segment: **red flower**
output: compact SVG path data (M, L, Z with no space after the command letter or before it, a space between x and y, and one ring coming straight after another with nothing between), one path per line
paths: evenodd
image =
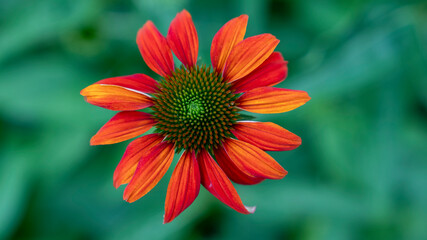
M218 31L213 40L211 50L211 60L213 68L197 65L198 49L198 36L190 14L185 10L178 14L171 23L166 39L157 29L151 21L147 21L137 34L137 45L146 64L162 78L157 81L146 75L140 74L104 79L83 89L81 93L89 103L98 106L119 112L99 130L91 140L91 145L111 144L127 140L142 134L155 126L155 132L138 138L130 143L114 173L114 185L117 189L122 184L127 184L124 193L124 199L129 202L135 201L150 191L162 178L170 166L175 152L183 151L169 182L166 199L164 222L170 222L189 206L198 195L200 184L221 201L238 212L246 214L254 212L255 207L245 207L230 180L240 184L256 184L266 179L282 179L287 173L266 151L283 151L295 149L301 144L301 139L294 134L271 122L245 121L238 111L243 110L256 113L279 113L292 110L306 103L310 98L306 92L272 87L285 79L287 75L287 63L279 52L273 52L279 41L272 34L262 34L244 39L248 17L244 15L231 20ZM184 66L175 69L173 61L172 50ZM151 108L152 114L137 111L145 108Z

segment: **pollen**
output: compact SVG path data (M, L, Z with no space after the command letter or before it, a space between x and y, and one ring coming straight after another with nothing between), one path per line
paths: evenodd
M178 150L183 149L189 149L198 150L203 148L209 150L216 149L222 142L226 138L232 136L231 131L231 127L237 120L239 115L235 103L238 95L232 93L230 89L230 84L224 81L221 75L204 66L196 66L188 69L183 66L176 69L172 75L161 80L159 86L159 90L154 95L153 115L158 121L157 128L157 132L163 135L168 142L173 142Z

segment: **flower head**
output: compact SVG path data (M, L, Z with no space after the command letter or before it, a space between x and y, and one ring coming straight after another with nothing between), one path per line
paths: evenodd
M91 140L91 145L111 144L127 140L143 134L154 126L154 133L137 138L129 144L114 173L113 181L116 188L123 184L127 184L124 193L124 199L129 202L133 202L145 195L159 182L170 166L175 153L183 152L171 176L166 197L164 223L170 222L189 206L196 199L201 184L211 193L221 201L238 212L246 214L253 213L256 208L244 206L231 182L249 185L259 183L265 179L282 179L287 173L266 151L283 151L295 149L301 144L301 139L294 134L271 122L246 121L240 110L256 113L279 113L292 110L306 103L310 98L306 92L272 87L285 79L287 75L287 63L280 53L273 51L280 41L270 34L262 34L244 39L248 16L242 15L229 21L216 33L211 46L211 66L197 65L198 49L198 36L193 22L189 13L184 9L172 21L166 38L162 35L151 21L147 21L137 34L137 44L144 60L149 67L161 77L158 81L144 74L138 74L104 79L83 89L81 93L89 103L98 106L119 112L102 127ZM179 67L174 66L172 51L183 64ZM150 107L150 113L136 111Z

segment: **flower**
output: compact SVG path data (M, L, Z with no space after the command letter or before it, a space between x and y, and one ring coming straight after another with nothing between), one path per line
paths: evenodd
M245 207L230 180L236 183L249 185L259 183L265 179L281 179L288 173L266 151L283 151L295 149L302 143L300 137L271 122L245 121L245 115L238 112L242 110L255 113L280 113L292 110L306 103L310 98L306 92L272 87L285 79L287 75L287 63L279 52L273 52L279 41L272 34L262 34L244 39L248 16L242 15L227 22L214 36L211 48L211 57L212 67L197 64L198 50L198 36L190 14L184 9L172 21L166 37L162 35L151 21L147 21L138 32L136 41L142 56L148 67L161 76L159 82L144 74L138 74L104 79L83 89L81 93L88 103L115 111L120 111L99 130L91 139L91 145L113 144L139 136L154 127L154 133L143 136L132 141L128 146L114 173L114 185L117 189L121 184L128 184L124 191L124 201L133 202L145 195L156 185L165 174L170 166L175 153L183 151L173 172L168 186L165 204L164 223L170 222L189 206L199 194L200 184L221 201L233 209L244 214L254 213L255 207ZM182 63L181 67L174 67L172 51ZM151 108L151 114L138 110Z

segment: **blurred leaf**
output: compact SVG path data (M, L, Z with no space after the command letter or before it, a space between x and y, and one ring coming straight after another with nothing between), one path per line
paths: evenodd
M0 193L1 191L0 200L0 225L0 239L6 239L12 235L19 224L27 208L30 186L31 186L32 174L31 168L32 164L28 163L27 156L33 152L29 149L23 149L19 154L11 152L3 148L0 151Z

